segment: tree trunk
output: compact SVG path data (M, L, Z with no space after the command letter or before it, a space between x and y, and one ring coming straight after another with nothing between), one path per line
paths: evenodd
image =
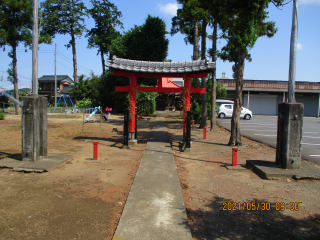
M104 52L101 50L100 50L102 65L103 75L105 75L105 65ZM101 47L99 48L101 49Z
M78 83L77 67L77 61L76 52L76 48L75 37L73 33L71 35L72 39L71 41L73 56L73 58L74 72L73 77L75 82Z
M14 43L12 47L13 47L13 61L14 85L14 98L18 100L19 100L18 83L17 68L17 64L16 47L16 43ZM20 115L20 108L19 104L15 103L15 113L16 115Z
M210 131L216 132L216 68L214 68L212 72L212 79L211 106L211 113L210 124L211 126ZM212 62L215 62L216 64L216 56L217 52L216 50L217 32L217 23L218 22L214 21L213 26L213 30L212 41L213 39L212 48Z
M239 122L240 118L240 114L242 106L242 100L243 78L244 66L245 54L245 50L240 50L239 55L239 59L237 63L235 63L236 87L234 102L233 114L231 122L231 132L230 139L228 145L231 146L240 146L242 145L240 132Z
M205 94L201 94L201 103L202 107L201 116L201 122L199 128L205 128L207 125L207 93L203 93ZM203 59L204 60L206 56L206 31L207 21L205 18L203 21L202 27L202 31L201 40L202 38L201 45L201 59ZM201 86L202 88L206 88L206 77L203 77L201 80Z
M194 24L194 37L193 52L193 60L198 60L199 58L199 51L198 36L199 36L198 33L198 26L199 22L197 19Z

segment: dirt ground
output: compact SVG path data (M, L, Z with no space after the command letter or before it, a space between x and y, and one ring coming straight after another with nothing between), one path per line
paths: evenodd
M63 166L45 173L30 173L14 172L9 169L0 169L0 239L111 239L119 220L151 129L152 129L154 117L139 121L139 143L129 150L121 149L123 117L112 115L110 122L93 122L84 124L84 129L82 133L82 115L63 116L59 114L48 118L48 153L56 153L73 154L73 159ZM196 128L192 129L192 152L179 152L178 145L182 138L182 119L177 114L167 113L166 118L191 230L194 239L320 239L320 181L287 179L270 181L262 179L249 170L227 170L223 165L231 163L231 147L227 146L229 132L220 128L216 133L207 132L207 139L203 140L203 130ZM0 159L10 154L21 153L21 116L7 115L4 121L0 121ZM244 164L246 160L275 160L275 149L256 142L243 138L243 146L238 149L238 164ZM99 160L92 160L93 146L92 142L99 140ZM289 209L280 210L282 207L281 202L288 204ZM259 210L253 210L253 202L259 206ZM120 132L112 132L113 127L117 127Z
M227 146L230 135L229 131L219 128L215 133L207 132L207 138L203 140L203 129L199 129L197 125L192 130L192 152L179 152L179 143L182 139L181 135L182 127L179 116L172 114L167 114L167 124L172 142L172 146L177 167L191 231L194 239L320 239L320 181L284 179L280 180L263 180L250 170L227 170L225 164L232 164L232 147ZM238 164L245 164L246 160L266 160L275 161L275 149L260 143L242 137L243 146L238 148Z
M84 130L82 134L82 116L72 115L71 117L58 115L53 118L48 116L48 153L56 153L73 154L73 159L63 166L45 173L30 173L14 172L8 169L0 169L0 239L111 239L116 228L149 135L153 125L152 121L144 120L139 122L139 144L131 148L131 150L121 149L122 143L122 131L123 117L111 115L110 122L93 122L84 124ZM16 153L21 153L21 116L7 115L5 120L0 122L0 158ZM93 160L93 141L99 141L99 160ZM112 132L113 127L117 127L120 132Z

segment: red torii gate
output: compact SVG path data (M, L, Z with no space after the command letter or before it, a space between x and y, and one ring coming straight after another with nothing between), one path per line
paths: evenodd
M115 76L120 76L129 77L130 81L130 85L124 86L116 86L116 91L123 92L129 92L129 138L131 142L134 141L135 123L135 114L136 92L149 92L172 93L177 93L184 92L183 125L183 134L185 137L186 129L186 112L190 110L190 93L205 93L205 88L195 88L191 87L191 82L192 78L198 78L207 77L208 73L215 67L215 63L202 60L179 62L151 62L117 58L114 55L112 60L108 60L106 66L110 68ZM162 77L175 78L184 78L184 87L163 87L161 79ZM136 84L138 77L154 77L158 78L158 86L154 87L141 87Z

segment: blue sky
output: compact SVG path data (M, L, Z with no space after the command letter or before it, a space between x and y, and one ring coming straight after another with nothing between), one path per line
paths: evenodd
M292 16L292 3L288 3L281 11L271 4L269 10L269 20L275 21L278 31L273 38L264 37L259 39L250 51L253 61L245 63L244 78L247 79L288 81L290 39ZM298 17L298 45L297 58L296 81L301 81L320 82L320 48L319 44L320 34L320 0L299 0ZM170 31L171 25L171 20L179 6L174 0L111 0L118 8L122 13L123 17L121 19L124 25L125 31L136 25L143 24L148 14L161 17L166 22L168 31ZM57 57L57 74L73 76L72 53L71 49L63 46L69 42L70 36L57 35L53 40L53 44L49 45L41 44L39 52L39 69L38 76L54 74L54 44L57 43L58 54ZM78 75L83 74L89 76L91 71L98 76L102 73L101 60L96 49L87 49L87 39L83 36L76 40L78 67ZM28 49L26 53L25 48L21 43L18 48L18 65L19 88L30 87L31 83L32 69L32 52ZM169 44L168 59L175 61L187 61L191 60L192 50L192 46L184 43L184 36L179 33L171 37L168 33ZM5 51L0 50L0 77L3 77L3 86L7 89L12 89L13 87L7 80L7 71L10 59L7 55L10 50L10 46L6 46ZM226 77L232 78L232 63L217 60L217 78L222 77L222 72L226 72ZM89 29L95 25L92 19L86 19L86 27ZM224 40L218 40L218 48L224 47ZM84 0L85 5L90 8L91 5L89 0ZM213 42L207 39L207 46L211 46ZM208 26L207 32L212 35L212 29Z

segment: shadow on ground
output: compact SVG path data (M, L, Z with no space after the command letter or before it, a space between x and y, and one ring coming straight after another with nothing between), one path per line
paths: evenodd
M249 204L239 203L231 204L229 199L214 197L210 203L204 207L211 210L208 211L187 209L187 213L193 237L197 239L259 239L263 240L270 239L291 239L320 239L320 215L315 215L306 219L296 219L291 217L288 213L291 211L300 211L296 209L290 210L290 204L288 209L280 210L276 210L276 203L270 203L270 210L267 204L263 205L261 202L268 203L260 200L252 199ZM253 210L252 202L255 202L257 208L257 203L260 201L259 210ZM277 208L281 209L281 205L277 204ZM265 206L266 210L260 210ZM219 222L215 220L219 218Z

